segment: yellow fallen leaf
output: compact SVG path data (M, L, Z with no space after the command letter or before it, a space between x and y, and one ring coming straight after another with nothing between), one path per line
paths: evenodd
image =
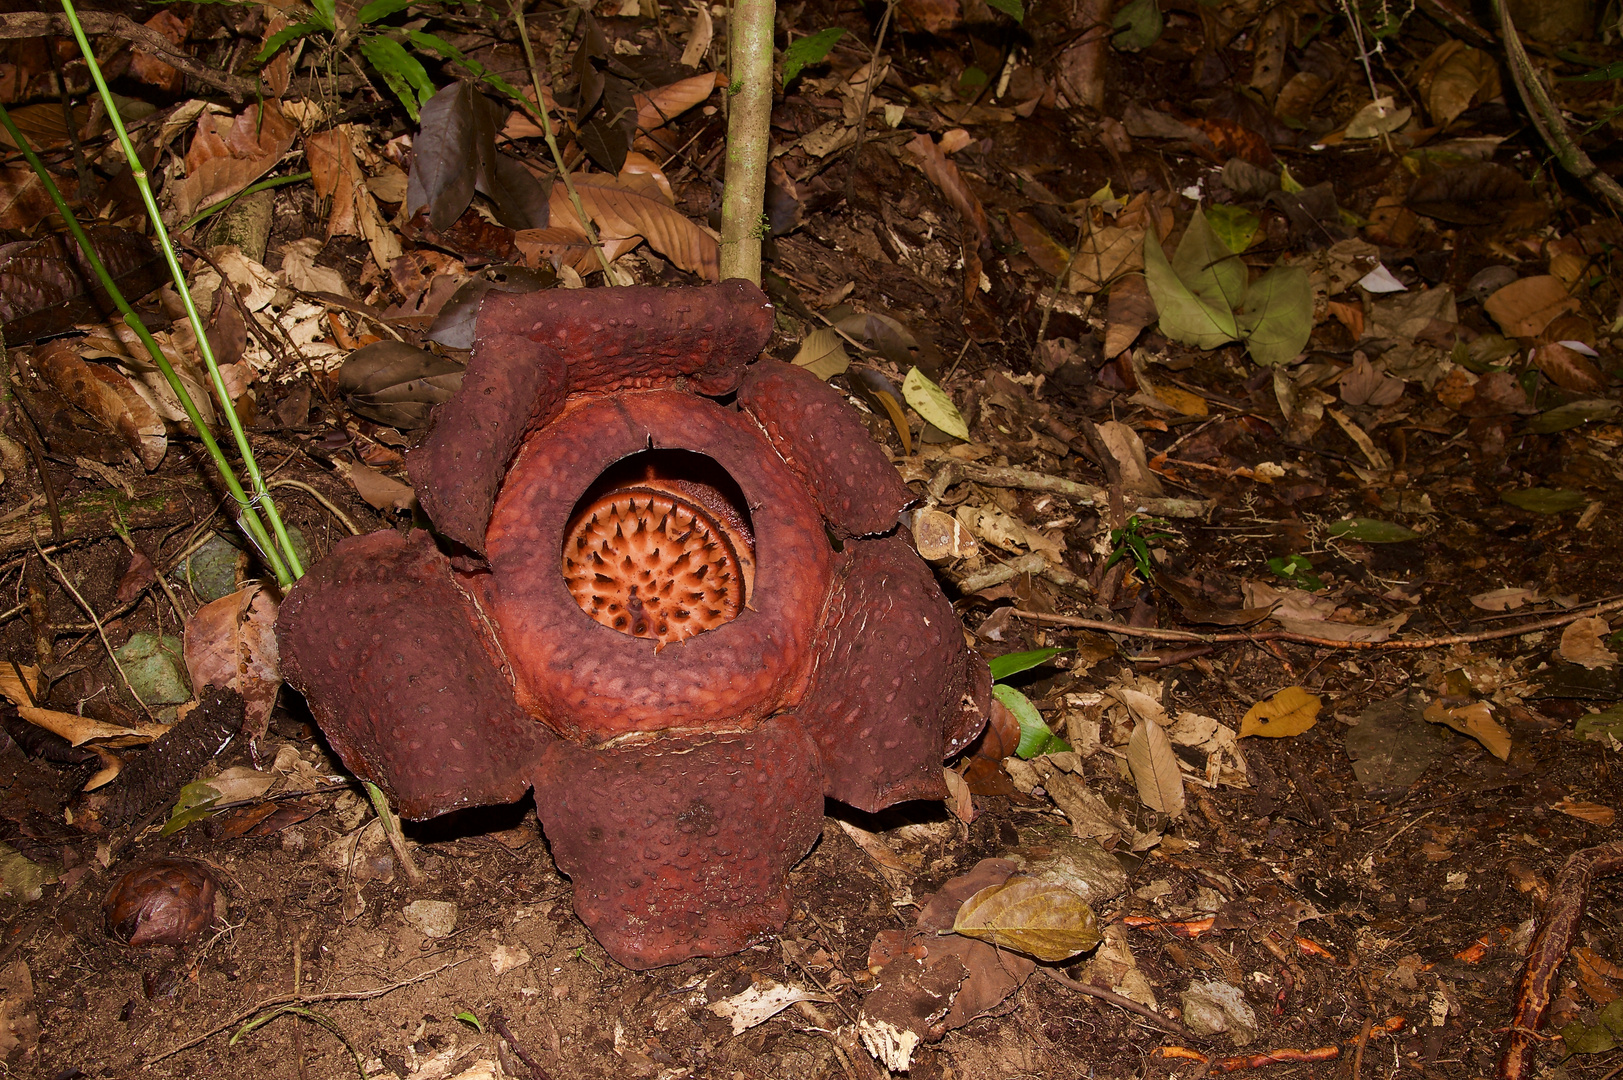
M1475 739L1502 761L1507 759L1511 748L1511 737L1508 731L1492 717L1491 710L1487 702L1476 702L1466 706L1447 708L1438 700L1426 709L1422 717L1428 721L1445 725L1462 734Z
M1094 947L1101 940L1096 918L1089 904L1073 890L1054 881L1016 875L1003 884L982 889L963 903L954 919L953 932L1027 954L1046 963L1060 962Z
M1568 797L1553 805L1555 809L1584 821L1604 827L1610 827L1615 819L1615 812L1613 808L1592 802L1580 801Z
M19 706L18 713L23 719L62 737L75 747L90 740L130 737L140 740L155 739L170 730L168 725L138 722L128 725L118 725L55 710L25 706Z
M1271 737L1285 737L1298 735L1313 727L1322 706L1321 699L1298 686L1284 688L1270 698L1254 703L1241 720L1240 737L1256 735Z
M38 667L29 665L6 663L0 665L0 693L15 706L32 706L40 689L40 672Z

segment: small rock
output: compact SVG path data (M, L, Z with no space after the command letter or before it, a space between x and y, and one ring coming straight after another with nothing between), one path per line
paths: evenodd
M402 912L407 923L429 938L448 937L454 930L457 922L458 908L454 902L430 900L418 900L406 905Z

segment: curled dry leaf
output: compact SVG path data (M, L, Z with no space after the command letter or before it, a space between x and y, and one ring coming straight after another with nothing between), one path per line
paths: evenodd
M715 89L726 85L725 76L720 72L692 76L645 93L636 93L633 98L637 111L637 127L644 132L652 132L707 99Z
M123 375L110 367L85 362L71 346L61 342L49 342L35 351L33 361L36 372L66 399L119 437L148 471L156 468L167 452L167 438L163 420Z
M404 430L426 427L433 407L449 399L461 385L464 365L400 341L382 340L363 347L352 352L339 370L338 389L351 409L366 418Z
M265 732L281 683L275 624L279 604L271 592L256 584L200 607L188 620L184 634L183 659L195 689L211 685L234 688L244 700L244 734L255 740Z
M1492 717L1490 706L1485 702L1476 702L1466 706L1450 708L1438 701L1431 704L1422 715L1427 721L1444 725L1481 743L1501 761L1507 760L1511 747L1511 737L1508 731Z
M1307 692L1298 685L1286 688L1269 698L1254 704L1242 718L1240 736L1261 735L1271 737L1284 737L1298 735L1313 727L1322 705L1320 698Z
M199 117L197 129L185 158L187 175L169 188L173 193L173 210L176 223L186 221L199 210L238 193L269 171L291 147L298 128L283 116L274 100L249 105L240 115L229 119L207 110Z
M338 235L355 235L359 232L356 220L354 193L361 187L362 178L352 147L347 124L305 138L305 149L316 197L320 200L331 200L326 233L328 238Z
M575 177L574 184L585 210L602 233L605 244L610 238L642 236L652 248L684 270L701 275L710 281L719 280L719 246L714 237L660 198L650 195L644 184L596 174ZM576 216L565 194L555 185L552 198L552 221L573 222Z
M1159 724L1141 721L1136 724L1128 742L1127 761L1134 778L1140 800L1147 807L1175 819L1182 815L1185 805L1185 794L1177 757L1166 731Z
M980 890L961 905L951 929L956 933L1020 952L1045 962L1058 963L1095 947L1100 940L1096 916L1085 899L1068 887L1051 880L1015 875L1002 884Z
M341 465L357 492L367 503L380 510L386 511L409 510L417 505L416 495L412 488L361 462Z
M1540 371L1563 390L1590 396L1605 395L1609 382L1592 359L1558 341L1539 345L1534 351L1533 359Z
M989 223L983 205L965 183L957 167L942 151L940 146L926 133L921 133L904 147L912 160L957 210L966 224L974 228L980 244L984 246L990 239Z

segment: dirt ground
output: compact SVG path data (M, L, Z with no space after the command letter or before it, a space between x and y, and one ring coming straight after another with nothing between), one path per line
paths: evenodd
M113 752L138 773L144 739L101 740L101 756L34 728L12 703L0 739L0 1056L7 1076L334 1078L875 1078L890 1075L856 1034L878 977L877 936L911 927L931 895L987 858L1102 849L1126 882L1093 902L1104 945L1036 972L960 1026L934 1031L911 1055L914 1080L1042 1077L1167 1078L1253 1070L1271 1077L1489 1077L1511 1025L1518 975L1569 856L1617 840L1623 724L1584 719L1623 700L1616 659L1623 565L1615 215L1550 166L1514 95L1487 92L1423 137L1339 139L1367 95L1361 68L1325 65L1312 42L1293 43L1294 70L1324 74L1327 88L1295 129L1241 93L1261 15L1173 5L1152 49L1111 54L1102 115L1054 98L1055 64L1077 31L1039 8L1017 40L977 23L891 37L895 72L874 94L897 111L858 147L815 155L803 138L847 110L860 50L837 51L779 102L774 118L789 209L768 243L767 288L780 313L768 356L793 360L821 316L884 315L904 331L852 331L853 370L836 376L926 509L962 523L975 542L932 562L975 647L988 658L1056 645L1058 657L1010 678L1072 752L1023 763L979 744L957 762L973 795L967 822L933 802L867 815L830 801L819 841L789 875L794 909L781 933L738 955L633 972L611 960L577 917L529 801L405 824L422 882L409 883L358 783L344 771L296 692L282 690L262 737L152 768L127 820L108 810L135 781L82 791ZM0 486L0 584L9 589L0 656L46 669L42 706L123 726L143 720L108 654L140 633L176 635L207 598L191 548L229 524L196 441L172 434L159 466L141 469L118 434L51 396L37 344L16 350L5 431L44 441ZM1311 341L1290 367L1254 363L1240 341L1199 349L1132 315L1133 291L1068 284L1131 215L1186 231L1196 197L1255 210L1254 272L1293 257L1316 274ZM367 469L397 485L412 432L362 417L343 399L336 363L276 368L242 405L255 454L284 481L276 496L315 559L348 533L412 526ZM465 234L404 232L407 262L383 270L363 236L327 236L330 202L295 182L275 189L263 269L284 275L300 240L366 304L309 289L340 358L379 319L420 344L435 274L465 280L496 259ZM1571 1054L1559 1032L1592 1030L1623 990L1623 877L1596 877L1535 1051L1539 1077L1610 1080L1623 1070L1623 1048ZM204 864L220 883L205 931L188 945L129 946L111 937L103 898L126 871L169 857ZM1173 742L1188 802L1175 818L1148 808L1129 764L1130 694L1205 734ZM714 208L721 131L710 110L674 125L673 206L697 221ZM961 441L882 403L915 364L946 390L968 427ZM165 833L183 784L248 768L276 781ZM1379 73L1420 103L1421 68L1454 24L1413 17ZM1559 314L1518 335L1489 297L1515 279L1566 280ZM604 17L616 56L674 71L678 24ZM1315 723L1296 734L1238 737L1253 706L1293 687L1315 697ZM839 25L872 42L885 9L813 4L779 16L796 30ZM1298 191L1248 196L1232 163L1251 138ZM807 998L738 1031L725 1005L771 984L798 988ZM967 128L950 181L907 155L907 140ZM644 246L616 263L639 283L698 281ZM385 103L352 114L378 151L415 127ZM1452 291L1446 309L1355 286L1378 261L1415 297ZM1216 1030L1198 1033L1199 991L1219 985L1239 999ZM265 568L216 544L229 586L261 581ZM1599 117L1612 90L1566 86L1571 111ZM1089 827L1064 792L1094 794L1107 827ZM970 68L984 80L1007 61L1013 88L977 96ZM515 39L470 17L456 26L508 50ZM1363 241L1351 277L1326 252ZM46 490L64 511L69 532L52 540ZM1347 24L1326 14L1334 50L1350 50ZM1074 486L996 479L1012 468ZM1404 528L1339 532L1349 518ZM1292 588L1292 557L1318 586ZM1416 175L1452 178L1418 196Z

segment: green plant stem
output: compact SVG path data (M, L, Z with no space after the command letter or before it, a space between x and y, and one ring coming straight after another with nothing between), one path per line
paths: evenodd
M244 529L271 561L271 567L283 585L292 582L262 523L234 474L226 458L161 348L117 287L87 235L58 189L45 166L15 124L4 106L0 104L0 121L41 181L96 277L122 315L125 322L137 335L179 400L232 495L243 508L241 520ZM181 291L185 295L183 277Z
M545 140L571 203L601 266L607 283L613 285L616 279L596 231L573 184L571 174L558 145L543 94L537 63L530 37L527 32L522 0L510 0L510 7L517 25L536 97L533 107L521 94L517 101L540 122Z
M129 136L71 0L62 0L62 7L112 123L192 327L198 349L237 446L253 492L252 501L243 492L222 455L216 459L245 520L249 522L248 531L284 587L303 575L304 569L265 483L216 361L202 319L186 285L184 273L161 216L144 167ZM256 501L262 508L277 543L270 544L253 510ZM166 363L161 366L183 403L189 399ZM134 328L140 325L138 316L125 305L125 321ZM150 350L162 353L142 328L137 330ZM194 407L187 410L201 434L207 429L198 422Z
M775 0L737 0L729 20L731 87L738 88L729 101L719 263L721 279L741 278L761 284L762 241L759 226L762 219L769 148L769 130L773 91L772 67Z
M210 206L196 215L181 226L181 231L189 230L208 218L226 209L240 198L280 186L311 179L312 173L307 171L301 173L279 177L273 177L253 184L239 192Z

